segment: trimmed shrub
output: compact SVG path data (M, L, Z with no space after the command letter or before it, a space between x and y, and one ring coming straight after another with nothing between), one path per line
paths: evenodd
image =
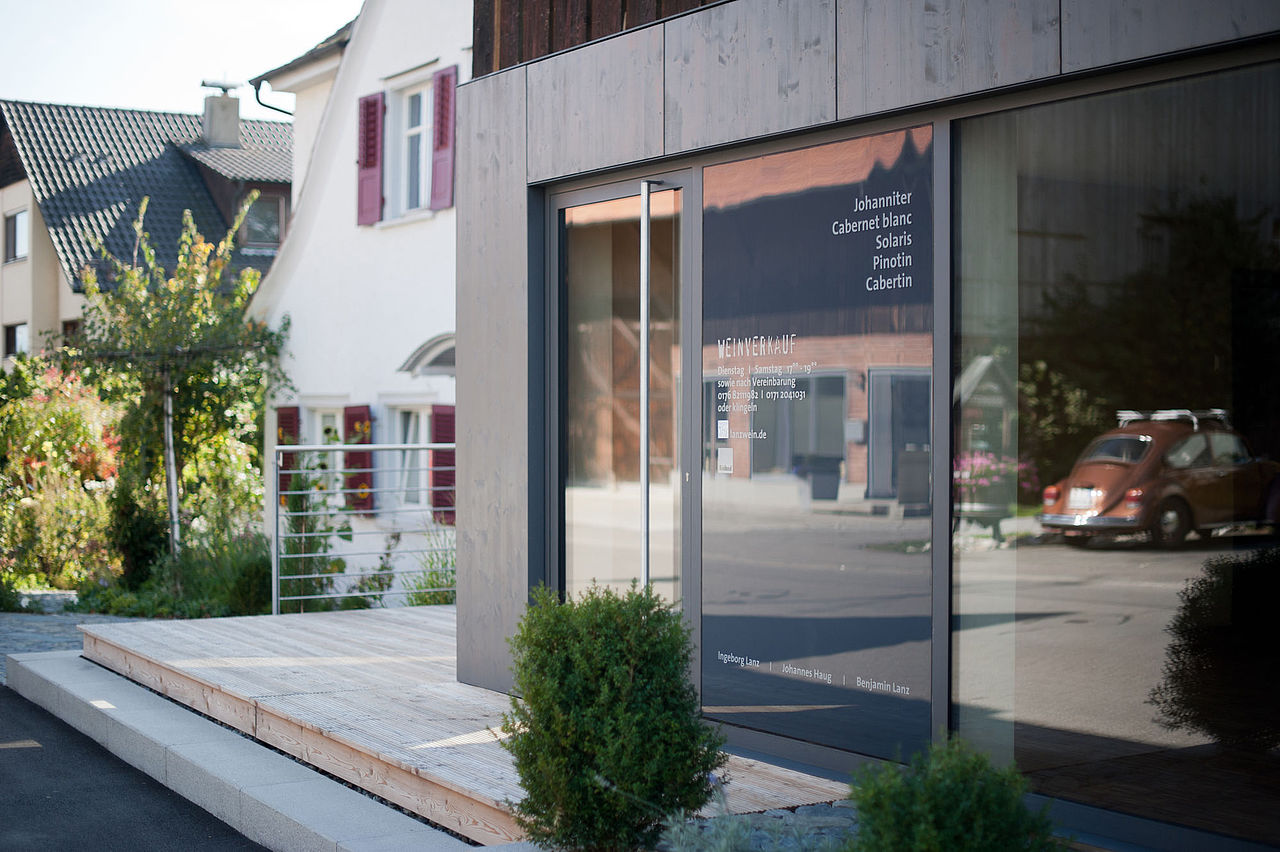
M886 764L867 767L855 776L851 797L858 807L859 832L848 848L862 852L997 852L1001 850L1062 850L1068 848L1053 836L1050 820L1044 812L1031 812L1022 801L1027 784L1015 767L997 771L985 757L954 736L944 744L934 744L915 755L907 768Z
M511 642L515 692L510 713L504 715L505 749L511 753L526 796L512 807L517 821L535 843L547 847L580 850L651 848L670 813L694 811L706 804L712 792L711 773L725 762L720 734L702 722L696 692L688 676L693 646L681 616L650 589L633 586L625 595L595 586L578 599L559 602L553 592L539 587Z

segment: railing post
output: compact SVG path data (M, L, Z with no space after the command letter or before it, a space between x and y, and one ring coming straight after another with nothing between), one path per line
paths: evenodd
M280 508L283 496L280 492L280 469L282 457L282 452L278 446L274 449L272 477L275 484L274 493L272 549L271 553L272 615L280 615L280 561L279 557L281 545L280 526Z

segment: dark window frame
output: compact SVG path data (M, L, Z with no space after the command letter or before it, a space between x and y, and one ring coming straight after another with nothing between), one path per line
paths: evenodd
M29 211L25 208L5 215L4 248L4 263L26 260L30 251L30 220ZM19 254L18 247L21 242L23 251ZM19 240L19 234L23 234L23 239Z
M29 323L23 322L4 325L4 357L8 358L30 353ZM28 330L24 340L19 340L19 329Z

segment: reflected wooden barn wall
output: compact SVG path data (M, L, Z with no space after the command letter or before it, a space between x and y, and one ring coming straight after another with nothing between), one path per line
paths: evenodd
M473 76L477 77L685 12L716 3L722 0L474 0Z

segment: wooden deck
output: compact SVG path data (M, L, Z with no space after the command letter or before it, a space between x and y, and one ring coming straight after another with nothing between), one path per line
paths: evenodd
M506 695L456 682L456 612L452 606L427 607L184 621L84 625L84 656L323 770L487 846L517 840L522 836L504 803L523 796L510 757L498 744L501 715L510 705ZM847 795L847 785L738 757L730 757L726 790L730 809L742 813L834 800Z

